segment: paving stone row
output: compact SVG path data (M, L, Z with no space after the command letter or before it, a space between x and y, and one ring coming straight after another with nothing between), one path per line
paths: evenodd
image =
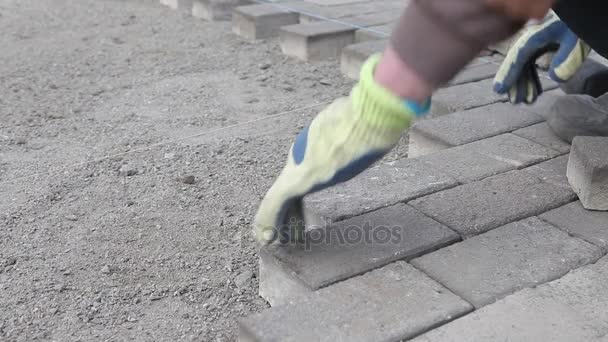
M608 337L608 298L605 294L608 280L608 257L604 257L594 264L577 269L557 280L544 284L532 289L525 289L427 333L412 340L416 342L445 342L468 341L474 342L497 341L552 341L559 342L582 341L606 341Z
M472 309L471 305L405 262L400 261L323 289L291 303L277 306L263 312L240 321L240 341L396 341L413 337L465 314Z

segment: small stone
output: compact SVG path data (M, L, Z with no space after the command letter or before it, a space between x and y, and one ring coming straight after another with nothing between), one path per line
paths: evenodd
M70 221L77 221L78 219L79 218L75 215L73 214L69 214L64 216L65 218L66 219Z
M58 292L63 292L65 289L65 285L63 284L57 284L54 286L54 290Z
M138 174L138 172L136 169L132 168L131 168L127 165L123 165L119 170L119 174L122 176L130 177Z
M321 79L319 82L320 84L325 85L332 85L331 81L330 81L326 79Z
M254 273L251 271L245 271L239 275L235 278L235 282L236 286L240 288L244 287L248 285L250 280L254 277Z
M184 313L182 316L183 319L189 319L190 317L191 316L187 313Z
M110 274L111 272L110 266L106 265L102 267L101 272L103 274Z
M24 137L21 137L17 138L15 142L19 145L23 145L27 143L26 139Z
M286 91L290 92L294 91L294 88L291 86L285 86L282 88Z
M271 64L269 63L261 63L263 64L259 64L261 65L259 66L261 70L265 70L270 68L271 66Z
M46 116L50 119L60 119L64 118L64 114L60 113L50 113Z
M195 182L195 177L193 175L189 175L182 178L182 182L186 184L194 184Z
M58 311L58 309L56 308L52 308L49 310L49 314L51 315L55 315Z
M12 257L5 260L5 266L11 266L16 264L17 260L16 258Z
M246 102L246 103L253 104L251 103L256 103L260 102L260 100L256 98L249 98L251 99L247 99Z

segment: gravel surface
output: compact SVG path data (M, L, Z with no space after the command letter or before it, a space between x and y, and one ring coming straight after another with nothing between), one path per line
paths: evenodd
M236 339L236 318L264 310L268 305L258 296L257 251L250 234L250 225L258 203L282 167L293 137L322 107L298 110L348 93L353 83L343 78L335 61L310 64L288 59L281 54L276 40L247 43L230 33L230 23L208 23L171 10L151 0L0 0L0 225L0 341L231 341ZM407 148L403 143L387 159L403 157Z

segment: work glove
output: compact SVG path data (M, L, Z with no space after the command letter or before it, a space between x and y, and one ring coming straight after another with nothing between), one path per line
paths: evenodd
M304 196L344 182L356 176L387 154L398 142L403 132L407 129L414 118L428 112L430 105L430 99L421 104L399 98L378 84L373 77L375 67L381 56L376 55L369 58L362 67L359 81L352 90L349 96L337 99L317 115L310 124L298 134L289 151L285 167L263 199L254 220L254 235L259 244L266 245L278 240L282 243L293 243L302 242L305 225L302 205Z
M494 79L494 91L500 94L507 93L512 103L534 103L543 90L535 64L538 57L548 52L555 52L549 68L549 77L559 83L565 82L572 77L581 66L589 54L591 49L586 43L578 38L555 13L551 11L542 23L527 27L522 34L510 48Z

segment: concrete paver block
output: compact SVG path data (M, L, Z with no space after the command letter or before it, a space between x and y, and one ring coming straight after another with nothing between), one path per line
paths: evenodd
M486 305L526 287L532 287L558 278L571 270L596 261L602 256L601 250L597 247L577 238L570 237L568 234L537 218L530 218L525 220L508 224L488 232L413 260L412 264L478 308Z
M349 219L327 227L308 232L305 242L300 245L274 247L265 249L262 262L264 270L260 272L260 295L274 306L283 304L312 291L366 272L398 260L407 260L453 243L460 239L456 233L409 206L401 203L393 206ZM277 279L288 279L278 283Z
M553 185L565 188L571 191L571 188L568 182L566 174L567 174L568 155L564 155L526 168L523 172L529 172L538 177L542 180Z
M492 57L484 57L484 59L477 59L473 61L470 65L465 68L452 79L448 84L450 86L480 81L483 80L493 78L496 73L498 69L498 66L487 59L489 59Z
M512 165L518 168L522 168L534 164L559 156L561 154L556 151L535 143L529 140L510 133L506 133L468 144L467 147L471 150L482 154L494 159L499 160Z
M367 27L381 25L390 23L395 21L401 16L401 11L394 10L385 11L376 13L367 14L350 17L342 18L341 21L361 27Z
M544 121L541 116L507 104L493 104L493 105L481 107L444 116L417 121L411 128L409 134L409 157L415 157L448 148L473 142L535 124Z
M410 202L409 204L464 236L469 237L483 233L511 222L540 214L571 202L575 199L575 194L570 189L543 181L530 172L523 170L512 171L426 196Z
M586 210L578 201L553 210L541 215L540 218L567 232L573 236L583 239L595 245L600 247L606 252L608 252L608 212Z
M278 35L279 30L282 26L299 24L299 14L285 10L269 4L260 4L256 5L243 6L235 8L232 17L232 29L234 33L249 40L264 39Z
M181 10L189 12L192 10L193 6L193 0L161 0L160 3L169 7L175 10Z
M501 173L534 164L554 157L558 153L526 139L508 133L490 138L433 153L420 157L424 162L430 164L439 170L453 177L461 183L468 183Z
M556 342L587 341L594 342L605 341L608 334L608 298L605 294L606 286L608 282L608 258L604 257L594 264L576 269L563 277L533 289L525 289L452 322L431 331L412 340L414 342L452 342L469 341L474 342L497 341L552 341Z
M363 341L395 341L411 338L431 328L450 321L470 311L470 305L407 263L399 261L376 270L320 290L295 303L277 306L258 314L239 320L240 341L281 341L285 342L300 341L329 341L333 342L344 341L354 342Z
M568 179L574 190L577 194L582 204L586 209L597 210L608 210L608 137L586 137L580 136L574 138L571 150L567 173Z
M433 105L431 109L431 113L437 115L441 115L460 111L500 102L505 102L509 99L504 95L498 94L493 91L493 79L488 79L477 82L473 82L455 86L439 89L433 96ZM542 73L541 81L544 90L550 90L556 88L557 84Z
M550 128L547 123L541 123L514 131L513 133L524 138L526 138L542 145L548 147L557 151L563 154L570 153L570 144L560 139Z
M193 0L192 9L192 14L194 17L201 18L208 21L222 21L231 19L233 10L235 7L247 5L251 2L247 0Z
M430 165L418 160L408 159L401 159L393 162L377 164L349 181L310 195L304 200L306 205L319 214L327 221L334 222L412 199L455 186L459 183L451 177L436 170Z
M339 58L343 48L354 43L354 35L355 29L345 25L327 21L318 22L292 25L285 26L280 29L280 43L282 51L287 55L306 61L328 58Z
M344 48L342 52L340 66L343 74L352 79L358 79L361 67L370 56L374 54L383 52L387 42L386 40L374 40L350 45Z

